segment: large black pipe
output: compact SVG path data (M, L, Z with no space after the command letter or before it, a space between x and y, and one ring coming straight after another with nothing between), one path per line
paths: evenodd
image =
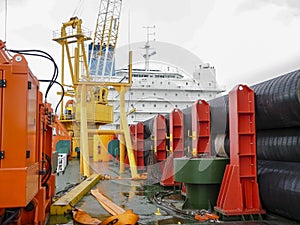
M210 140L211 142L210 147L211 145L211 153L213 156L218 154L222 155L224 150L224 146L222 140L224 141L224 138L222 138L222 134L224 137L228 132L228 95L226 95L214 99L209 101L210 108L211 124L211 130L210 132L211 136ZM220 142L221 140L221 144L217 145L219 144L216 142ZM222 148L222 150L219 149ZM221 151L222 153L219 152Z
M295 71L258 84L251 86L255 93L255 110L256 126L257 130L270 129L288 127L296 127L300 126L300 69ZM226 133L228 130L228 95L208 101L211 108L211 115L212 133Z
M256 139L257 147L257 158L263 160L285 161L288 162L300 162L300 148L299 150L300 142L300 126L295 128L288 128L268 130L257 131L257 141Z
M265 129L270 129L288 127L295 127L300 126L300 69L278 77L253 86L251 87L255 93L256 123L256 127L258 130Z
M300 163L274 162L276 161L258 161L258 180L261 200L264 208L271 212L291 219L300 221L300 167Z
M300 148L299 150L300 142L300 127L293 128L287 128L268 130L262 130L258 131L256 135L256 139L257 159L262 160L280 161L291 162L300 162ZM230 157L230 152L229 139L227 135L223 141L226 154Z
M211 134L223 134L228 133L228 95L225 95L208 101L210 107L211 121Z
M153 130L153 126L155 117L154 115L153 117L145 121L143 121L144 129L144 139L148 139L149 138L154 134Z
M278 160L280 161L258 161L258 180L262 202L266 210L296 220L300 220L300 191L300 154L298 149L300 133L300 70L295 71L253 86L251 86L255 94L255 114L257 134L257 150L259 159ZM228 95L209 101L211 112L211 142L212 152L217 151L215 148L215 141L221 136L221 141L227 145L227 151L229 154L229 139L224 137L228 136ZM183 110L185 117L185 146L190 145L190 139L187 135L187 130L191 128L191 107ZM294 162L279 162L283 160Z
M294 157L295 152L295 148L289 148L293 145L294 137L288 137L292 133L279 135L280 131L265 131L261 134L260 131L265 130L300 127L300 69L264 82L251 86L255 94L255 112L256 126L258 137L257 137L259 157L263 157L261 159L294 161L298 161L299 157ZM224 136L228 136L228 95L227 95L209 101L211 112L211 147L212 152L218 152L223 149ZM225 145L225 149L228 155L230 149ZM263 145L267 142L272 145L267 147ZM221 138L221 144L217 141ZM229 141L225 139L225 144ZM258 135L262 135L262 138ZM276 148L273 148L275 144ZM283 147L287 143L285 147Z

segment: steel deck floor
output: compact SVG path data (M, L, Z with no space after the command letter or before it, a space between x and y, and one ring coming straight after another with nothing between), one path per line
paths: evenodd
M125 209L131 209L140 216L139 224L155 225L162 224L209 224L207 223L200 223L194 220L190 217L183 217L174 213L170 214L163 210L160 211L162 215L158 216L155 213L158 207L149 200L158 191L163 191L164 189L160 185L145 186L143 180L131 180L129 170L127 169L120 179L101 180L94 188L98 188L100 192L108 197L118 205ZM76 159L72 159L69 163L64 174L60 174L56 179L57 183L57 192L63 190L66 186L80 182L82 177L79 173L79 161ZM88 194L75 206L85 211L92 216L102 220L110 216L102 207L92 195ZM232 225L283 225L288 224L299 225L300 223L287 220L286 219L274 216L266 216L267 219L262 221L247 221L243 222L239 221L231 222L225 222L221 221L221 223ZM112 162L108 162L91 163L91 167L94 172L110 176L113 178L119 177L119 169L117 164ZM65 224L74 224L71 215L66 215L64 216L52 216L49 218L48 225ZM181 205L181 200L178 200L177 205Z

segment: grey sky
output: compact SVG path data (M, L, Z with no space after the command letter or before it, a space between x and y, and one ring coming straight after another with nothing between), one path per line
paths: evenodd
M174 0L123 0L121 23L118 42L119 46L127 45L129 39L132 43L146 40L146 31L141 27L155 25L156 40L181 46L196 55L204 62L208 62L216 68L218 82L229 90L239 83L251 85L296 69L300 68L300 47L299 43L300 37L300 0L294 0L188 0L184 1ZM9 48L38 48L48 51L60 62L60 46L52 41L52 31L60 29L61 23L67 21L73 14L76 8L81 4L79 17L83 19L83 25L93 30L96 22L99 0L53 0L49 1L33 0L8 0L8 11L7 44ZM4 0L0 4L0 38L4 39ZM33 63L32 70L44 75L44 68L48 69L48 64L42 67Z
M248 0L244 0L240 5L239 9L240 8L249 9L257 9L255 8L271 5L277 5L281 7L287 7L293 10L300 10L300 1L296 0L262 0L258 1Z

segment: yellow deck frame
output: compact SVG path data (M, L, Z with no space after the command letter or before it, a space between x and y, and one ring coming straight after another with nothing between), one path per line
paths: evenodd
M53 215L64 215L70 213L75 205L82 199L87 192L89 192L92 187L96 185L101 178L101 174L93 174L65 195L60 198L51 205L50 210L50 214Z
M80 134L81 168L80 172L82 172L84 176L90 176L90 162L88 150L88 129L89 131L87 113L89 109L87 102L82 100L87 99L87 92L90 86L99 87L103 87L112 86L115 90L119 92L120 98L120 174L124 173L125 169L125 144L127 150L130 166L132 178L137 178L139 177L133 151L127 119L127 114L125 110L125 95L126 93L132 85L132 51L129 52L129 79L128 83L108 82L95 82L91 79L88 66L88 62L84 46L84 42L91 39L84 35L81 27L82 21L76 17L72 17L69 22L63 23L60 33L61 36L53 39L55 41L59 43L62 47L62 85L65 86L64 65L65 50L67 56L72 82L72 86L75 93L79 89L81 102L79 100L80 116L78 114L80 121ZM80 63L82 60L86 73L84 76L80 76ZM69 44L73 43L76 45L74 52L74 57L71 57ZM107 123L111 118L112 114L108 114L103 118ZM61 112L63 112L63 101L61 104ZM103 111L104 109L100 107L98 111ZM70 27L72 32L67 32ZM92 118L95 119L102 120L99 118ZM110 31L111 33L111 26Z

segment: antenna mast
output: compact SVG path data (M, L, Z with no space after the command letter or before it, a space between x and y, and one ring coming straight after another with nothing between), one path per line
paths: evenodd
M142 28L148 29L147 30L147 40L144 47L146 53L143 56L145 60L145 70L148 71L150 70L149 65L149 63L150 57L156 54L156 52L154 51L150 53L149 51L150 49L150 35L155 35L155 32L150 33L150 29L155 29L155 25L153 26L147 26Z

